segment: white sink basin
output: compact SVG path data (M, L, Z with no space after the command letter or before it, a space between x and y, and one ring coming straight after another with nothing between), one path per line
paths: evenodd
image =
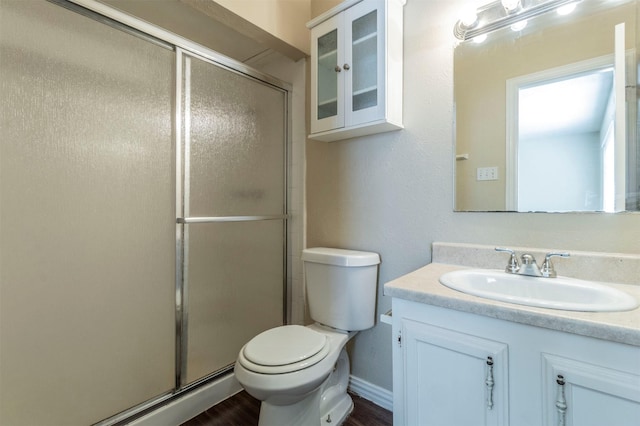
M620 290L598 283L565 277L547 278L524 276L497 270L472 269L455 271L443 274L440 278L440 282L444 285L455 290L480 297L523 305L573 311L608 312L630 310L638 307L638 301L632 296Z

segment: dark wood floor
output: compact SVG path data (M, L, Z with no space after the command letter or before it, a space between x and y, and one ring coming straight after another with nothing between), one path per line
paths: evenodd
M181 426L256 426L258 421L260 402L249 395L244 390L233 397L224 401L185 423ZM346 426L392 426L392 413L376 405L371 402L356 395L351 394L354 404L354 409L343 425Z

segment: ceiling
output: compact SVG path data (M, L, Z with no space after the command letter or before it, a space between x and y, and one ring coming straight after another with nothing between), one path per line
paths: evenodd
M305 57L304 53L293 47L226 9L214 1L209 0L101 0L101 2L121 11L207 47L217 52L241 62L246 62L255 57L263 55L273 50L281 53L295 60Z
M599 132L602 126L609 101L613 88L613 68L602 69L552 82L540 84L519 90L519 133L521 139L543 137L548 134L570 134Z

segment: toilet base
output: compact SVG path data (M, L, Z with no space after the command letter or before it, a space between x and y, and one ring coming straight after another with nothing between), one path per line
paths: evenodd
M336 404L328 413L324 414L321 420L321 424L327 426L341 425L351 413L353 410L354 406L353 402L351 398L348 394L344 394L343 396Z
M260 414L258 426L302 426L300 425L337 426L342 425L353 410L354 406L353 402L350 396L345 393L338 399L334 399L334 405L328 408L328 412L322 413L318 410L321 396L319 388L298 404L285 406L279 406L262 402L260 410Z
M321 395L321 389L319 388L312 392L303 399L295 404L289 405L274 405L263 401L261 404L258 426L283 426L320 425L320 414L319 410Z
M345 347L343 347L336 363L333 371L329 377L321 387L322 391L322 396L320 405L321 425L328 426L341 425L353 409L353 402L347 391L349 381L350 367L349 359Z
M347 391L350 368L348 354L343 346L333 371L323 384L296 403L291 405L280 405L270 404L264 401L261 404L259 421L258 426L338 426L342 424L353 410L353 402Z

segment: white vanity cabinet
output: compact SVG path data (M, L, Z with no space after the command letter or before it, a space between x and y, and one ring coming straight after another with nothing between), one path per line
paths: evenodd
M402 104L403 6L406 0L349 0L306 24L311 30L311 129L310 138L325 141L332 141L398 129L402 129Z
M397 343L402 349L404 376L404 396L401 409L394 405L394 424L417 425L505 425L508 413L508 346L502 343L405 318L401 322L401 341Z
M574 425L640 425L640 375L618 370L620 366L601 360L594 360L595 364L552 354L542 354L543 382L543 424ZM637 353L636 358L640 357Z
M594 425L623 426L640 424L640 347L527 325L405 300L393 298L393 363L394 425L446 426L481 425L552 425L583 426Z

